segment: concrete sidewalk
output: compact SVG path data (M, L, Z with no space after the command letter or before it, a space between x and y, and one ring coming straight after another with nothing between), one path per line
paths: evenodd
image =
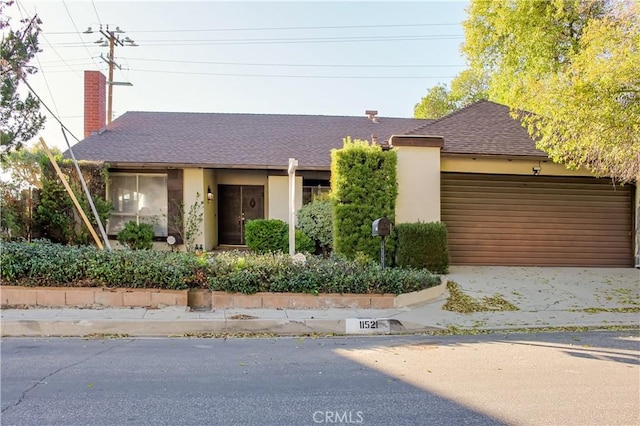
M322 333L345 334L356 319L377 319L381 325L380 331L394 333L416 333L448 328L490 330L554 327L583 327L640 326L640 269L493 267L452 267L448 279L456 282L465 293L476 298L498 294L519 307L518 311L461 314L442 310L449 292L434 302L407 308L385 309L327 309L323 310L261 309L230 309L205 312L186 310L182 308L144 309L140 308L96 309L8 309L1 312L1 336L74 336L97 335L160 336L182 336L224 333L265 333L283 335ZM355 330L366 334L372 330ZM619 308L625 308L628 312L621 312Z

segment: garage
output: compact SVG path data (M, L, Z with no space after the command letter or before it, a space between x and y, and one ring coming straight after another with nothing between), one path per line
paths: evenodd
M449 237L449 247L452 265L576 266L633 267L632 235L633 223L633 185L613 186L611 180L582 177L558 177L461 173L441 173L441 219L447 226Z

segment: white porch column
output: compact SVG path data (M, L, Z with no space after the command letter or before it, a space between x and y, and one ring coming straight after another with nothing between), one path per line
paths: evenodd
M298 161L294 158L289 158L288 168L289 182L289 254L294 257L295 253L295 227L296 201L295 196L296 192L295 177L295 172L298 165Z

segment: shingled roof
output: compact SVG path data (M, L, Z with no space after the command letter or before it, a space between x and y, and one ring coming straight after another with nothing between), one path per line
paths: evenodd
M224 168L228 167L262 169L269 168L286 169L290 156L299 160L299 169L330 169L330 149L341 148L345 137L372 140L372 135L377 137L378 143L383 144L394 134L402 134L431 120L379 117L375 122L367 117L259 114L152 112L127 112L112 122L103 133L91 135L74 146L73 150L77 159L103 161L120 166L128 164L173 165Z
M508 107L503 105L488 101L480 101L461 109L433 122L427 123L409 132L408 134L421 135L444 136L444 143L443 154L494 155L548 157L545 153L535 148L535 143L518 120L511 118Z
M209 167L219 168L286 169L289 157L299 159L299 169L329 170L330 166L330 150L341 147L345 137L371 140L374 135L380 144L385 144L391 136L404 134L438 136L444 137L443 155L486 155L547 157L544 153L535 148L535 143L518 121L511 118L508 107L489 101L480 101L434 121L408 118L378 118L375 122L368 117L260 114L154 112L128 112L112 122L104 132L91 135L73 147L75 156L82 160L106 161L116 166L136 165Z

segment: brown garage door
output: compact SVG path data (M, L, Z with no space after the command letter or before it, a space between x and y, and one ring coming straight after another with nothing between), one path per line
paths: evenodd
M451 263L455 265L606 266L632 267L632 189L630 185L613 188L611 180L587 178L556 178L552 177L443 173L441 177L441 217L448 227Z

